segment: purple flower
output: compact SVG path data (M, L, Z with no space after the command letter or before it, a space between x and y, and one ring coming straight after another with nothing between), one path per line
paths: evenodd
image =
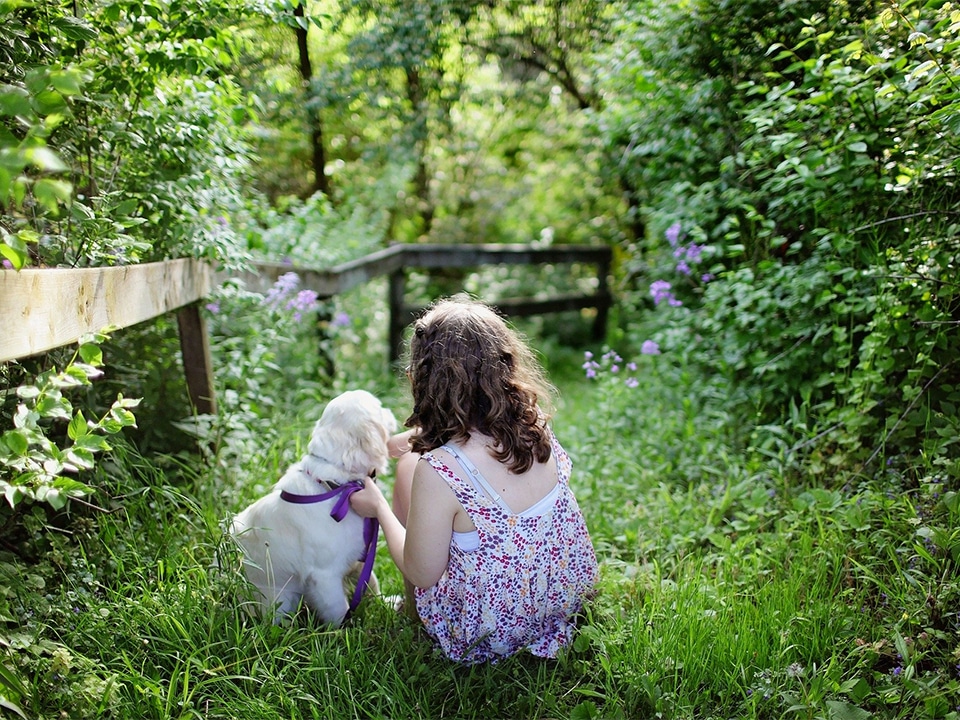
M340 311L334 317L331 323L334 327L341 327L348 326L351 322L351 318L346 312Z
M296 273L291 272L281 275L270 289L264 299L263 303L268 306L274 307L278 305L299 286L299 278Z
M13 265L9 259L3 259L2 264L3 268L6 269L12 269Z
M628 363L627 368L630 372L635 372L637 369L637 365L635 362L632 362Z
M590 379L595 378L597 373L596 374L596 370L592 367L590 367L586 369L586 377Z
M704 248L704 246L691 243L686 249L686 259L690 262L695 264L700 262Z
M610 367L610 372L614 374L618 373L620 369L618 365L615 364Z
M711 273L706 273L702 275L701 276L701 280L703 283L707 283L715 279L715 275Z
M639 384L639 380L635 377L627 377L624 382L627 388L636 388Z
M666 301L672 306L677 306L683 304L676 299L671 290L671 286L669 282L662 280L657 280L652 283L650 287L650 293L654 300L654 304L658 306L661 302Z
M677 263L676 268L677 272L689 276L691 273L691 269L686 261L681 260Z
M220 306L219 302L214 301L206 304L206 309L212 314L218 314L220 311Z
M666 238L671 247L676 247L681 233L681 226L679 222L676 222L667 229L665 233Z
M649 340L644 341L641 347L641 354L646 355L657 355L661 354L661 352L658 344L656 341L647 339Z
M303 312L314 309L318 306L318 296L316 292L311 290L301 290L287 303L286 308L294 311L294 320L299 321Z
M219 226L224 227L225 227L228 223L227 219L223 216L219 216L216 218L216 222Z

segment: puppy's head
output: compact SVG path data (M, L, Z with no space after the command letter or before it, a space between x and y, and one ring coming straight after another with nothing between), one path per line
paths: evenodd
M391 411L385 408L375 396L363 390L354 390L343 393L329 402L314 428L308 447L310 453L342 468L346 475L355 478L365 476L375 469L380 473L386 471L389 460L387 442L396 429L397 423Z

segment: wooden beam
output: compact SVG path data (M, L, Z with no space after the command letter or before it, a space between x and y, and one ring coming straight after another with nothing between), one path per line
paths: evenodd
M195 302L211 292L212 273L207 265L195 259L180 259L171 261L125 266L82 269L63 269L57 268L16 270L0 270L0 314L5 328L0 335L0 362L26 357L76 342L82 335L112 327L127 327Z
M609 261L611 250L605 246L571 245L560 245L541 248L514 244L447 245L440 244L404 244L404 265L408 267L433 268L452 267L470 267L494 264L527 264L580 263L597 264Z

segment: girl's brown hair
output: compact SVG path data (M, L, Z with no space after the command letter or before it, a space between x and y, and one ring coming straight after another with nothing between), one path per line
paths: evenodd
M451 440L465 442L473 430L491 436L494 442L493 456L516 474L524 473L536 462L547 462L552 447L546 426L549 416L541 406L549 403L552 390L532 352L519 335L491 307L473 300L459 297L437 302L415 324L409 350L409 375L413 398L413 411L405 423L407 427L419 429L411 439L411 450L420 453L434 449Z

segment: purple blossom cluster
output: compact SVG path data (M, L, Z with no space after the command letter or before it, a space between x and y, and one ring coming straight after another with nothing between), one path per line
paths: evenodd
M318 309L319 304L317 292L310 290L297 290L300 282L298 275L291 271L280 276L264 298L263 304L273 309L281 309L293 311L293 320L300 321L304 313Z
M665 236L673 252L673 256L676 261L676 271L689 277L692 273L692 266L699 264L702 259L705 246L692 242L688 245L680 244L683 237L681 223L675 222L665 232ZM704 273L699 277L704 284L716 278L712 273Z
M672 291L672 287L670 283L664 280L658 280L651 283L650 289L650 293L653 298L655 306L659 306L662 302L666 302L669 306L681 306L682 302L676 298Z
M637 388L640 382L636 376L638 369L637 363L633 361L626 362L619 354L612 350L604 353L598 361L591 351L586 351L584 355L585 361L582 366L588 379L599 379L605 373L617 382L621 382L628 388ZM659 347L655 341L649 340L642 345L641 354L654 355L660 353Z

